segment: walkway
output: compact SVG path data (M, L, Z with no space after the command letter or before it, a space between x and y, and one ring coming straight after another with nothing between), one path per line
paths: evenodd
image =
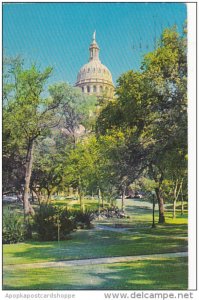
M176 253L172 253L156 254L148 255L132 256L114 257L98 258L90 259L72 260L64 261L46 262L38 263L26 264L6 265L4 266L4 270L22 269L51 268L67 267L76 266L95 265L102 264L106 264L119 263L135 261L144 260L155 260L163 258L187 257L188 257L188 252L178 252Z
M94 229L99 230L103 230L115 232L119 232L123 233L123 232L127 233L131 233L132 235L132 232L127 231L132 228L116 228L104 225L96 225ZM135 232L133 233L137 233L139 232Z

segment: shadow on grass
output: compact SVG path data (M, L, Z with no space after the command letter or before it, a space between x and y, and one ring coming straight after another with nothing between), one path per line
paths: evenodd
M110 264L106 265L93 265L77 267L64 268L38 269L26 270L20 273L14 270L7 272L4 276L4 281L3 290L10 290L14 289L19 290L77 290L85 289L92 290L117 290L121 289L128 290L186 290L188 287L188 275L187 258L172 258L168 259L161 259L123 263Z
M151 228L151 226L148 228L142 229L142 227L139 231L140 234L148 234L164 236L164 235L169 237L169 236L178 238L179 237L188 237L188 225L181 225L173 226L175 225L165 224L163 225L157 224L155 228ZM132 229L127 230L133 233L136 230L132 228Z
M149 234L137 235L104 231L97 231L91 230L89 231L79 231L74 234L71 240L63 241L60 242L60 248L57 242L33 242L21 244L18 244L11 252L9 246L4 248L4 254L5 258L4 265L11 264L29 263L51 261L82 259L91 258L124 256L139 255L187 251L187 241L183 239L177 239L169 238L167 235L163 236L150 236ZM5 252L8 248L9 252Z

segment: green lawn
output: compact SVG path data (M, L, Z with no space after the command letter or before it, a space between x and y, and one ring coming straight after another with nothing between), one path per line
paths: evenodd
M81 266L59 268L28 269L21 272L16 271L18 270L7 271L4 275L4 289L9 290L13 289L18 290L71 290L87 289L94 290L110 289L151 290L163 290L167 289L172 290L185 290L188 288L187 277L187 258L168 258L166 259L146 260L133 262L109 264L97 265Z
M71 197L56 197L53 199L51 199L50 203L55 205L58 206L67 206L68 209L79 210L80 208L80 202L77 197L69 198ZM86 196L83 200L83 206L85 210L98 210L99 206L99 199L95 197L91 198L92 197L88 198ZM104 207L107 207L111 205L105 201L104 202Z
M57 242L42 242L30 241L13 245L3 245L3 261L4 265L12 265L14 269L5 270L3 279L4 283L4 289L115 289L187 289L187 258L183 258L161 259L123 263L108 264L88 266L76 266L72 268L50 268L38 269L34 268L20 272L14 266L16 264L21 264L65 260L121 256L127 256L187 251L187 213L182 216L178 213L177 218L173 220L171 211L166 211L166 225L158 225L153 230L151 227L151 204L142 204L141 200L136 201L128 200L126 203L126 209L130 217L127 219L110 219L95 221L95 225L102 224L114 227L126 227L130 228L128 232L116 232L92 229L93 230L79 230L71 234L69 239L65 241L61 241L59 246ZM156 224L158 219L157 208L156 210Z
M142 229L141 227L139 230L139 234L143 234L154 235L170 237L176 238L181 237L187 237L187 233L188 229L187 225L183 224L175 225L177 224L165 224L163 225L156 225L156 228L150 228L152 227ZM133 233L137 231L136 227L128 230Z
M177 235L175 239L167 236L151 235L150 237L148 233L140 235L131 233L133 235L104 231L91 231L80 231L73 234L70 240L60 242L60 249L57 242L32 242L21 243L14 245L4 245L3 250L4 254L3 259L5 265L10 264L15 264L37 262L53 261L75 259L94 258L101 257L124 256L138 255L187 251L187 243L186 239L179 239Z

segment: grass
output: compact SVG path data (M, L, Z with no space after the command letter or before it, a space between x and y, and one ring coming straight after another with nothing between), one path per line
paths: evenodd
M154 235L163 236L176 238L181 237L187 237L187 232L188 228L187 225L182 224L178 225L175 225L166 224L162 225L156 225L156 228L149 228L139 229L139 234L143 234ZM129 231L133 233L137 229L129 229Z
M4 289L9 290L13 289L18 290L71 290L69 289L78 290L83 289L96 290L111 289L150 290L163 290L167 289L172 290L182 290L188 288L187 277L187 258L168 258L166 259L146 260L133 262L83 266L74 266L71 270L71 267L59 268L27 269L20 273L15 270L7 271L4 276Z
M94 258L102 257L125 256L138 255L162 253L187 251L187 243L186 239L181 239L180 237L185 235L186 231L186 227L179 228L175 227L172 233L172 227L168 227L164 226L162 234L162 229L158 228L152 229L149 228L143 229L136 233L132 232L132 234L107 231L83 230L78 231L72 234L71 239L60 242L60 249L57 242L42 242L44 243L29 241L31 242L21 243L14 245L4 245L3 248L4 254L3 259L5 265L10 264L15 264L37 262L42 262L64 260Z
M80 202L78 199L68 198L61 197L60 199L53 199L49 202L57 206L67 206L68 209L72 209L79 210L80 208ZM91 210L98 210L99 205L98 200L97 198L89 199L85 197L83 200L84 209ZM108 205L105 201L104 207L108 206Z
M4 265L13 265L13 269L4 271L4 289L97 289L187 289L187 258L181 258L161 259L123 263L108 264L88 266L75 266L71 268L50 268L25 270L22 272L18 272L14 265L19 264L54 261L106 257L142 255L162 253L187 251L187 212L182 216L177 211L177 218L173 220L171 211L166 211L166 224L160 225L153 229L151 228L152 216L151 203L142 202L141 200L136 200L126 199L126 210L131 218L125 219L107 219L94 222L97 224L103 224L109 226L126 227L130 228L128 232L121 233L102 230L79 230L71 234L69 239L65 241L61 241L59 246L57 242L42 242L30 241L13 245L3 245L3 257ZM79 201L67 199L54 200L59 205L66 205L66 201L73 208ZM86 203L92 207L96 204L96 200L88 199ZM156 224L158 221L158 213L156 208ZM118 200L119 207L121 200Z
M148 202L143 202L143 200L131 199L126 199L125 202L125 209L126 213L130 216L130 218L118 219L115 218L111 219L97 220L97 223L103 224L109 226L116 226L126 228L124 227L130 228L134 228L138 229L143 228L150 227L152 223L152 204ZM165 211L166 225L187 225L188 221L188 212L189 211L185 210L183 215L181 215L181 211L177 209L176 212L176 217L177 218L173 219L173 215L171 211L166 209ZM158 207L156 203L155 210L155 219L156 225L158 222ZM116 204L119 208L121 205L121 200L117 200Z

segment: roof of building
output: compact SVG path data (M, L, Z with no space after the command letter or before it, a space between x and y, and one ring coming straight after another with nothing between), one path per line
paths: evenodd
M78 73L76 85L78 85L89 82L94 83L94 82L99 83L97 82L105 83L109 84L113 86L112 76L110 71L109 70L106 66L102 64L99 58L99 47L96 41L96 32L94 32L93 37L92 43L91 43L89 48L90 52L89 62L81 67L80 71Z

